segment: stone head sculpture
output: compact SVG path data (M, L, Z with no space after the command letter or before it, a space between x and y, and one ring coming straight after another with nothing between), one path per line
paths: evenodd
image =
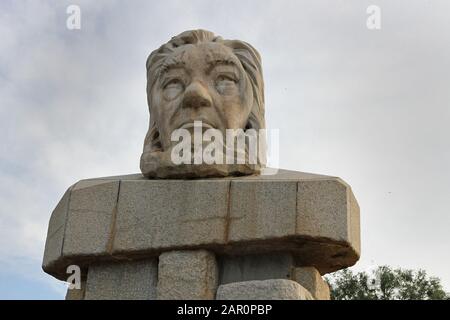
M228 161L210 163L191 161L178 162L173 160L173 155L177 154L179 141L173 139L173 133L177 130L206 136L210 129L226 138L231 129L232 144L220 144L221 152L230 154L230 146L234 146L236 141L236 133L259 132L265 130L264 107L264 89L260 55L252 46L245 42L236 40L225 40L209 31L201 30L194 30L181 33L150 54L146 63L147 73L147 98L150 114L150 122L144 145L140 166L144 176L152 178L189 178L257 174L264 165L265 153L264 144L260 142L257 160L253 162L249 161L247 141L243 150L231 151L233 160L240 156L246 161ZM189 161L198 150L193 150L195 144L190 139L188 152L192 150ZM205 147L206 142L202 140L198 146ZM208 140L217 142L217 136L213 133L214 139Z

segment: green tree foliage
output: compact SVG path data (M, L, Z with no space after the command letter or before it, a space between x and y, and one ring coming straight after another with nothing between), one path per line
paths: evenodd
M450 296L444 291L439 278L433 277L428 277L424 270L417 271L399 268L395 269L388 266L380 266L371 272L354 272L349 269L345 269L325 277L330 286L331 298L334 300L449 300Z

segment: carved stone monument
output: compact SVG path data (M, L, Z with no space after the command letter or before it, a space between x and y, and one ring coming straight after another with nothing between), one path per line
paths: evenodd
M43 263L44 271L61 280L68 280L68 266L75 265L81 267L81 287L67 291L66 299L329 299L329 288L320 276L355 264L360 254L359 208L350 186L339 178L284 170L271 175L260 174L265 167L265 136L254 133L265 129L263 81L260 55L252 46L242 41L225 40L206 30L185 31L150 54L147 63L147 92L150 115L150 124L141 158L141 174L81 180L69 188L53 212L49 224ZM226 136L226 143L218 138ZM207 152L215 161L207 159Z
M202 163L192 164L174 164L172 157L173 148L177 145L170 137L175 130L184 129L194 133L194 121L201 121L201 131L216 129L222 136L226 136L226 130L258 130L265 129L263 81L260 56L252 46L242 41L234 40L224 40L210 32L201 30L183 32L150 54L147 63L147 97L150 114L150 124L144 145L144 151L141 157L141 170L144 176L151 178L193 178L258 173L261 166L261 161L252 164L247 161L241 164L236 163L208 164ZM246 148L242 150L232 150L234 160L240 151L247 159ZM227 154L227 146L223 145L223 153Z

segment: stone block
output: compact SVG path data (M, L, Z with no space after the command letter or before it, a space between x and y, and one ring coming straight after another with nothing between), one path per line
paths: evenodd
M298 267L293 269L292 275L292 279L296 281L310 292L315 299L320 300L330 300L330 290L328 285L322 278L320 274L316 268L312 267Z
M158 180L150 181L122 181L119 202L114 247L114 252L149 250L168 248L173 249L178 247L221 244L225 243L226 220L228 204L229 181L223 180Z
M89 267L87 278L85 300L152 300L156 299L156 293L158 270L157 259L147 259L146 260L107 262L101 262L93 264Z
M354 197L349 186L339 179L335 179L308 181L298 181L297 204L297 234L301 234L306 236L326 238L353 243L359 242L359 209L355 205L356 201L352 203Z
M358 255L361 253L360 225L360 208L355 196L351 190L350 186L348 186L348 201L349 205L348 220L349 238L348 242L352 244L356 251Z
M83 267L101 257L102 261L120 259L139 259L143 257L156 257L163 252L178 250L195 250L200 249L212 251L219 256L258 255L291 252L295 259L295 265L315 267L322 275L353 265L359 258L360 247L359 226L359 207L350 187L338 178L280 170L275 176L253 176L190 180L157 180L145 179L140 175L132 175L83 180L76 184L61 201L51 219L43 264L45 271L60 279L65 279L67 266L75 263Z
M44 269L48 268L53 263L62 255L62 250L64 238L64 234L71 192L72 187L70 187L65 193L62 198L53 211L49 223L44 253L43 266Z
M82 180L73 187L70 200L63 250L63 256L104 255L109 253L113 226L117 209L117 200L119 189L119 181L101 180Z
M297 181L256 181L234 180L231 185L231 189L230 208L231 206L229 233L228 240L231 242L238 241L268 239L287 236L295 234Z
M260 280L239 282L221 285L218 288L216 299L219 300L313 300L313 298L309 292L303 287L301 285L294 281L282 279L274 279L270 280Z
M272 254L251 255L237 256L224 256L220 258L220 284L226 284L228 283L255 280L282 279L290 279L292 269L294 265L294 260L291 253L274 253Z
M85 298L86 281L84 279L81 283L81 285L80 289L72 289L68 288L65 298L65 300L84 300Z
M198 250L194 251L174 251L161 254L159 258L158 283L157 294L158 299L163 300L178 300L182 299L189 300L209 300L214 299L218 283L218 273L217 262L213 253L203 250Z

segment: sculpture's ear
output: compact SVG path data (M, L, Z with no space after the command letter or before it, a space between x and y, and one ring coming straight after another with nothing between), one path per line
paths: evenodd
M244 130L245 131L252 129L255 129L255 126L253 122L249 119L248 120Z
M161 143L159 130L158 130L154 121L150 121L150 127L145 138L144 147L144 152L158 152L163 151L162 149L162 145Z
M245 127L245 130L253 129L256 130L263 129L260 122L255 114L252 109L252 111L250 114Z

